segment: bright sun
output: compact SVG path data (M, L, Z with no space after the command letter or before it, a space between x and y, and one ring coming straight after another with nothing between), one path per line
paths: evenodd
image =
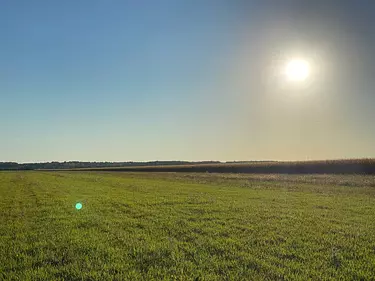
M286 66L285 73L289 81L304 81L309 76L310 68L309 70L309 65L307 61L300 59L294 59L290 61L289 61Z

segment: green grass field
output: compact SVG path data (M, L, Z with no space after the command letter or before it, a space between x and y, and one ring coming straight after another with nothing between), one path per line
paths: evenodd
M142 173L56 172L0 172L0 280L310 280L375 280L375 176L346 176L320 175L310 176L266 175ZM74 205L81 201L84 207L77 211Z

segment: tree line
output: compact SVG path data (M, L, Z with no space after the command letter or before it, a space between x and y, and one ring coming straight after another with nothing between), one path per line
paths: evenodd
M0 162L0 170L28 170L51 169L69 169L92 168L101 168L120 167L143 166L155 166L176 165L199 164L210 164L221 163L218 161L202 161L198 162L180 161L160 161L138 162L129 161L127 162L84 162L78 161L58 162L52 161L54 162L36 163L27 163L5 162Z

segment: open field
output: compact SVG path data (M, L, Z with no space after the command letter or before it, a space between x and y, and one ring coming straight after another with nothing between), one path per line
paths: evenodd
M280 175L151 173L74 172L0 172L0 280L310 280L374 280L375 272L375 176L347 175ZM74 208L76 202L83 202L83 207L80 211Z

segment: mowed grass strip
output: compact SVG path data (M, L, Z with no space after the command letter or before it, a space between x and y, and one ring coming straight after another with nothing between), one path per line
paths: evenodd
M188 177L165 174L154 175L144 174L65 172L1 172L0 177L0 280L309 280L373 280L375 272L375 189L369 179L359 180L351 178L350 185L336 185L332 177L325 181L298 180L294 177L289 182L285 174L279 182L273 176L271 180L229 177L211 175L195 179L193 173ZM74 205L81 201L84 207L77 211Z

